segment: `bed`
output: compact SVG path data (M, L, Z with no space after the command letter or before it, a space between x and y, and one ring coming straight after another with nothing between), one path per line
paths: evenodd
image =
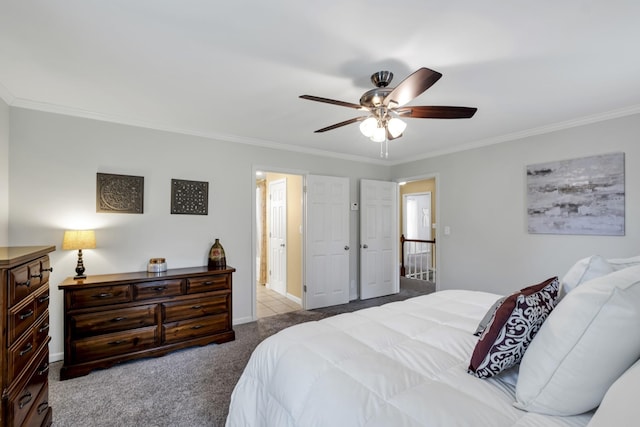
M529 383L544 381L542 387L553 386L557 375L576 378L575 367L546 366L553 357L535 357L524 366L529 353L538 353L570 345L569 352L558 356L569 361L573 352L584 353L583 343L584 331L570 344L547 337L545 328L557 330L558 325L574 322L571 311L559 309L565 306L571 309L578 291L566 295L544 322L538 334L541 344L534 339L519 363L487 378L479 378L468 371L479 342L476 332L482 319L495 310L501 295L469 290L446 290L427 295L297 325L286 329L267 339L257 346L232 394L227 426L472 426L512 427L555 426L587 426L594 416L596 405L585 411L594 398L599 402L607 390L640 356L640 345L622 349L614 347L611 352L628 354L613 373L604 370L609 377L604 383L597 377L599 388L584 380L577 381L578 386L587 390L587 403L572 395L566 405L554 408L558 399L549 389L552 403L546 406L544 399L536 400L539 392L533 384L519 390L519 376L526 376ZM623 295L622 300L640 306L640 266L620 280L625 283L632 282L631 295ZM626 321L639 336L640 314L637 309ZM587 360L582 368L590 370L592 361ZM544 369L553 373L545 380ZM536 359L543 360L543 366L535 365ZM576 302L584 307L584 296ZM559 384L569 391L573 385ZM595 306L594 312L602 312L602 307ZM532 401L526 394L537 394ZM565 413L565 406L574 408ZM601 357L613 357L608 352ZM570 393L581 395L579 390ZM571 328L581 328L572 323Z

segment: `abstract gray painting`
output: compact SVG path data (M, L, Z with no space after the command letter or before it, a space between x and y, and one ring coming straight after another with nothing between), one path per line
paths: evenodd
M624 152L607 154L527 166L528 222L528 233L603 235L625 235L625 196L624 173Z

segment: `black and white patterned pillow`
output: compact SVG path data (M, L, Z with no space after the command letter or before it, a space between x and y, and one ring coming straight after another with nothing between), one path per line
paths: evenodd
M528 346L557 302L559 282L557 277L553 277L539 284L525 288L508 296L496 310L490 322L479 338L471 358L468 372L480 378L487 378L495 375L519 363Z

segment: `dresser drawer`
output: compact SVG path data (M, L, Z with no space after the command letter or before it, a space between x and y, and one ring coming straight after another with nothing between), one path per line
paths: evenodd
M10 382L14 380L18 375L33 358L41 346L46 345L49 339L48 333L39 333L37 328L33 328L31 332L26 333L11 346L8 351L8 376L7 381ZM48 319L42 319L48 322Z
M49 305L50 296L49 291L49 285L41 287L37 292L34 292L34 298L36 305L36 318L38 318L48 309Z
M87 338L77 340L71 343L72 351L72 358L74 363L80 363L134 352L154 347L157 342L157 326L152 326L123 332L113 333Z
M49 320L49 315L48 310L45 315L38 319L34 329L35 339L37 343L45 342L49 334L50 325Z
M41 391L36 400L32 406L31 410L27 417L25 421L24 426L42 426L45 421L51 410L48 400L48 387L43 387Z
M69 318L73 336L81 337L98 334L102 334L150 326L156 324L156 304L134 307L89 313L70 315Z
M191 294L217 290L231 290L231 275L212 275L208 276L196 277L188 279L187 293Z
M180 279L176 279L172 280L167 280L139 283L134 284L134 300L141 300L166 297L182 295L182 287L183 281Z
M223 332L229 330L229 318L228 313L218 315L202 317L194 319L164 324L163 327L163 338L165 343L174 343L201 336Z
M9 299L9 307L16 305L31 293L38 289L42 285L48 283L49 271L43 268L49 268L49 257L45 256L18 267L14 268L9 271L9 287L8 291Z
M67 296L69 300L70 308L77 309L87 307L93 307L128 302L132 301L131 294L131 286L125 285L102 286L83 289L78 289L68 292Z
M37 309L35 300L31 300L30 304L22 304L19 306L11 308L8 315L8 324L9 328L8 332L9 340L9 346L15 342L27 329L33 325L37 317Z
M162 304L163 314L163 322L168 323L205 316L219 314L228 312L230 308L230 295L221 295L207 298L201 298L176 302L168 302Z
M15 396L10 397L8 406L11 413L11 419L13 419L13 425L21 425L27 416L32 407L38 402L38 395L48 381L48 372L49 368L48 359L48 352L46 349L39 357L34 370L29 377L25 384Z

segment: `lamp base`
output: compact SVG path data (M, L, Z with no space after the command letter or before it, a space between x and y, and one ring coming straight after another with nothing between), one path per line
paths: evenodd
M75 270L76 274L74 277L75 280L81 279L85 279L86 275L84 274L85 270L83 262L82 253L82 249L78 249L78 258L77 265Z

